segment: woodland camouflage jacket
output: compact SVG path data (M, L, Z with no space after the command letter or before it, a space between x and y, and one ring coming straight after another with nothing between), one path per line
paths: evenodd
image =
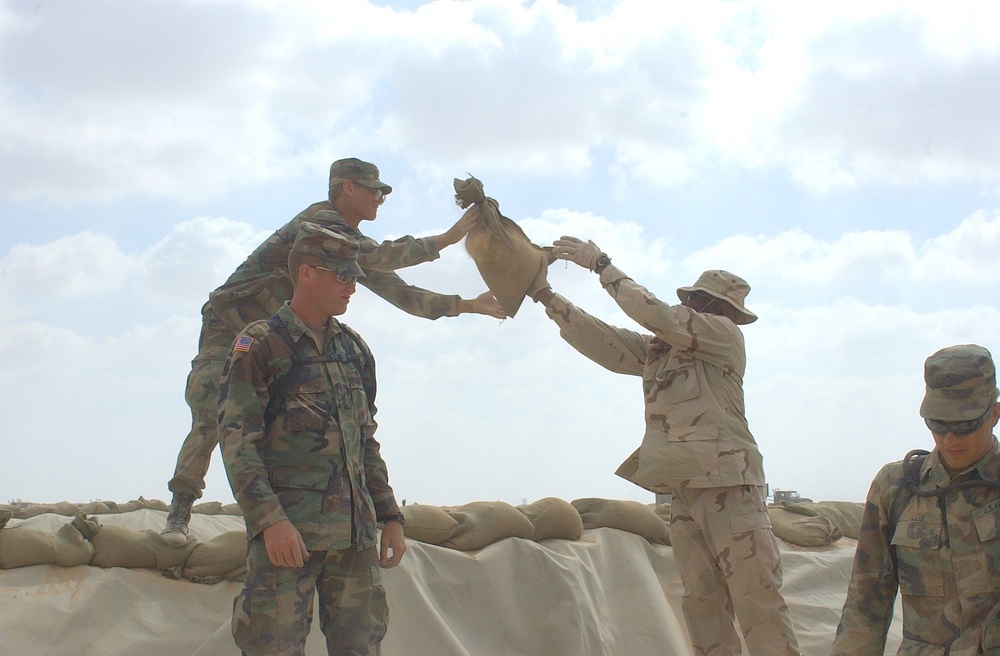
M263 417L275 382L292 367L292 347L265 321L253 322L237 338L223 371L219 401L220 440L227 474L236 499L242 509L250 538L278 521L288 519L299 530L309 550L340 549L355 544L360 550L376 545L376 520L399 512L375 435L376 424L360 371L348 358L372 356L363 342L341 338L345 327L332 317L328 324L329 340L321 354L310 331L286 304L276 313L305 357L330 356L326 362L309 362L292 390L281 413L267 426Z

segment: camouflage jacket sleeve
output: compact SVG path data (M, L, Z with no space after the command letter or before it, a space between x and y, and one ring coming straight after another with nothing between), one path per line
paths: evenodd
M376 516L380 521L389 515L398 515L400 510L389 482L387 466L380 452L380 445L375 436L377 422L374 417L377 412L375 393L376 388L375 381L377 376L374 357L366 342L357 333L352 331L355 339L365 360L365 366L362 375L371 377L371 383L364 385L371 416L370 421L362 428L364 448L363 459L367 487L375 508Z
M555 293L545 312L559 327L561 337L578 351L596 363L615 373L642 375L649 338L634 331L618 328L599 320L576 307L561 295Z
M745 356L742 339L737 326L725 317L695 312L680 304L668 304L634 281L614 265L608 265L600 275L601 284L624 312L641 326L668 344L696 354L698 358L721 367L731 366L735 372L742 376L745 368Z
M366 276L359 279L359 283L398 308L412 315L433 320L445 316L458 316L458 296L441 294L410 285L394 273L390 272L365 269Z
M410 236L406 236L393 240L386 240L379 243L370 238L366 237L359 239L360 249L358 259L359 265L367 271L390 272L438 259L440 255L436 237L418 238Z
M883 467L873 481L868 495L859 536L849 588L831 653L835 656L855 656L859 654L883 654L887 633L893 617L894 605L898 587L895 573L889 576L882 576L889 548L888 514L893 494L902 483L902 476L892 474L895 468L901 470L901 463L892 463Z
M255 348L245 352L232 348L222 373L218 403L220 443L228 479L236 499L242 511L251 537L268 526L288 518L269 481L268 473L261 456L260 448L266 441L264 411L269 401L268 380L276 372L268 372L270 357L266 342L260 338L265 332L266 323L262 321L250 325L241 334L240 338L250 338L256 341Z

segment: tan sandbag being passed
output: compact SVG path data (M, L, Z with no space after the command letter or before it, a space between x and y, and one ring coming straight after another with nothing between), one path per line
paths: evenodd
M533 244L518 225L510 219L501 215L497 201L485 196L482 183L473 176L465 180L454 179L456 202L463 210L477 203L481 211L478 225L470 231L466 239L466 248L476 264L481 276L509 318L515 316L531 283L546 264L552 262L551 251Z

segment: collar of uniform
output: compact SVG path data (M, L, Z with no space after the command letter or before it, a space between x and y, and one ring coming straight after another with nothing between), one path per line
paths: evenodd
M311 340L312 332L300 318L290 309L290 301L286 301L282 307L278 310L279 317L284 321L293 340L298 343L303 335L310 335ZM334 317L330 317L327 322L327 329L331 336L340 332L340 325L338 320Z
M921 482L927 482L939 487L970 478L977 478L981 480L1000 480L1000 445L994 435L993 447L987 454L973 465L953 475L949 475L941 461L937 448L933 449L921 474ZM978 476L972 477L974 471Z

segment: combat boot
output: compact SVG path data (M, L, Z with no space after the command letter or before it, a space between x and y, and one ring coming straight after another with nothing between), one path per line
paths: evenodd
M166 541L173 544L184 544L189 536L189 525L192 507L195 500L194 495L178 494L174 493L165 527L159 535Z

